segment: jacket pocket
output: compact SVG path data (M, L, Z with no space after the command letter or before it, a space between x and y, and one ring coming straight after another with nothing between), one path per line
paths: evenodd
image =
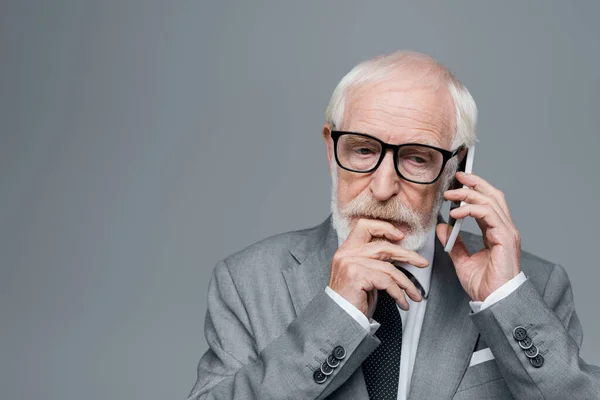
M480 384L458 392L453 396L453 400L484 400L482 399L491 400L515 400L503 378L497 378L497 379Z
M457 393L480 385L503 378L495 360L492 359L467 368L467 369L457 389Z

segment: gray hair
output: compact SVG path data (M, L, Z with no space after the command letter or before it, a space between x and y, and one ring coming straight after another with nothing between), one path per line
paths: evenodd
M456 112L456 131L452 139L452 149L462 146L470 146L476 143L477 108L475 101L467 89L447 68L431 57L425 54L408 51L398 51L393 53L385 54L360 63L344 76L333 92L325 113L326 121L331 125L332 129L339 128L342 124L348 94L350 90L366 83L378 83L384 81L392 72L417 67L428 68L427 75L430 81L436 84L445 83L452 98Z
M357 65L341 79L334 91L326 109L326 120L332 130L341 127L344 117L345 107L348 95L352 89L367 83L380 83L390 76L392 72L417 68L427 69L426 74L430 83L434 84L435 90L441 84L446 84L455 106L455 124L456 128L451 143L451 151L461 146L471 146L477 142L476 134L477 108L474 99L464 85L443 65L428 55L410 51L398 51L391 53L385 54L363 62ZM457 169L457 159L453 158L448 164L443 175L443 190L447 189Z

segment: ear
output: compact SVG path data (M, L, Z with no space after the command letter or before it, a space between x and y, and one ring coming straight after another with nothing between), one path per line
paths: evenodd
M458 164L459 164L462 162L467 154L468 150L468 147L464 146L459 150L458 156L457 154Z
M332 129L329 123L325 123L322 129L322 133L326 146L327 151L328 163L331 167L331 163L334 155L333 154L333 143L331 137L331 133Z

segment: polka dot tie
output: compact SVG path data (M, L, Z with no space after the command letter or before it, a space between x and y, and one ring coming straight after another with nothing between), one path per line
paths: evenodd
M380 325L375 334L381 342L381 343L369 356L363 363L362 367L370 400L386 400L397 399L402 340L402 320L394 299L385 290L378 290L377 302L373 317Z

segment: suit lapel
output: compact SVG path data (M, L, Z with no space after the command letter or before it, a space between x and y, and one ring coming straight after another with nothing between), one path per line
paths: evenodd
M478 336L478 332L468 316L470 309L468 296L462 287L454 269L453 264L436 235L436 241L430 293L426 309L414 365L408 399L442 399L451 398L455 392L467 367Z
M329 281L331 260L338 247L337 235L331 223L331 215L325 221L312 230L306 231L304 240L299 240L291 245L290 252L297 262L282 269L294 307L296 315L305 308L312 298L326 287Z

